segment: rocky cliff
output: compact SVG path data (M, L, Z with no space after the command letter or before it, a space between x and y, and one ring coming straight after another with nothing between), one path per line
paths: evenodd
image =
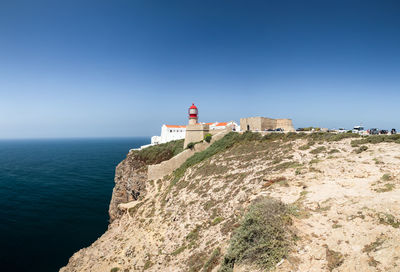
M140 196L144 197L147 177L148 176L147 169L149 165L154 165L170 159L183 151L183 140L179 140L156 146L149 147L141 151L133 150L130 151L125 159L116 167L115 176L115 185L113 189L112 196L110 203L109 209L110 223L122 215L122 211L117 207L120 204L138 200Z
M90 246L74 254L62 272L85 271L261 271L269 270L280 271L398 271L400 263L400 140L396 137L376 137L361 139L355 135L303 134L271 135L263 137L258 134L246 133L242 135L229 134L202 152L196 153L171 175L156 181L144 179L145 162L132 154L116 168L116 186L110 208L110 215L113 219L106 233ZM134 200L139 191L140 197Z
M112 197L110 203L109 209L110 223L122 215L122 211L118 207L119 204L137 200L139 196L144 194L147 176L147 167L146 163L141 160L139 156L134 152L130 152L124 160L116 167L115 176L115 185L113 189Z

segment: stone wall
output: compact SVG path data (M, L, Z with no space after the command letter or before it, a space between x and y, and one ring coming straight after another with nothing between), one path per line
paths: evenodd
M240 126L242 131L248 131L246 130L255 131L264 131L269 129L273 129L274 130L278 128L282 128L285 131L295 131L291 119L274 119L263 117L250 117L248 118L241 118L240 121Z
M167 175L171 174L174 170L178 168L190 157L197 152L203 151L207 148L214 142L220 139L230 132L231 128L221 131L215 135L214 134L210 143L204 142L199 143L195 145L193 149L186 149L182 152L175 156L169 160L156 165L148 165L148 180L157 180L162 178Z
M264 117L262 117L260 118L261 128L258 130L261 131L268 129L274 129L278 128L277 125L276 119L266 118Z
M198 123L194 124L188 124L186 127L186 133L185 137L184 146L185 147L190 143L192 142L195 143L203 140L206 134L209 133L209 126L204 124Z
M292 121L291 119L276 119L276 128L282 128L284 131L289 132L294 132L295 130L293 126Z

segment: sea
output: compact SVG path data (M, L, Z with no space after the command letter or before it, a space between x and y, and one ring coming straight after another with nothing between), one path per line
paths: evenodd
M68 263L68 259L78 250L91 244L107 230L109 217L108 210L114 184L115 166L125 158L130 149L139 147L150 142L150 138L95 138L87 139L0 140L0 271L31 271L52 272L57 271Z

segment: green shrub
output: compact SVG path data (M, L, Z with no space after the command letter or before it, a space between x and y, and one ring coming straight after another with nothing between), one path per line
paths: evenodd
M222 272L233 271L234 263L253 263L259 266L263 271L268 270L275 266L281 259L287 257L291 241L291 233L288 226L291 224L291 219L286 205L279 201L271 198L261 198L255 200L249 208L243 219L239 228L234 233L230 241L230 244L219 271Z
M118 272L120 269L117 267L115 267L111 269L110 272Z
M210 143L211 139L212 139L212 135L209 133L205 135L204 140L209 143Z
M195 143L191 142L189 144L188 142L187 148L189 149L193 149L195 145Z
M355 150L355 153L359 154L369 149L368 148L368 147L364 145Z
M384 181L388 181L393 179L391 175L392 174L385 173L387 174L385 174L380 178Z

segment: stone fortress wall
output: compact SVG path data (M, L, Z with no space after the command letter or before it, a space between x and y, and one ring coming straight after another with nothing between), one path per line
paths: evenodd
M248 131L246 130L255 131L265 131L269 129L273 129L274 130L278 128L282 129L286 132L290 132L295 131L291 119L275 119L264 117L251 117L247 118L241 118L240 121L240 125L241 131Z
M186 147L190 142L195 143L203 140L206 134L207 135L209 132L209 125L204 124L200 123L197 123L193 124L188 124L186 127L186 133L184 143L184 147Z
M186 149L182 152L168 160L155 165L148 165L148 180L156 180L161 179L165 176L171 174L174 170L178 168L190 157L197 152L202 151L206 149L214 142L222 138L231 131L230 127L224 130L219 130L217 134L213 135L210 143L205 142L197 143L193 149Z

